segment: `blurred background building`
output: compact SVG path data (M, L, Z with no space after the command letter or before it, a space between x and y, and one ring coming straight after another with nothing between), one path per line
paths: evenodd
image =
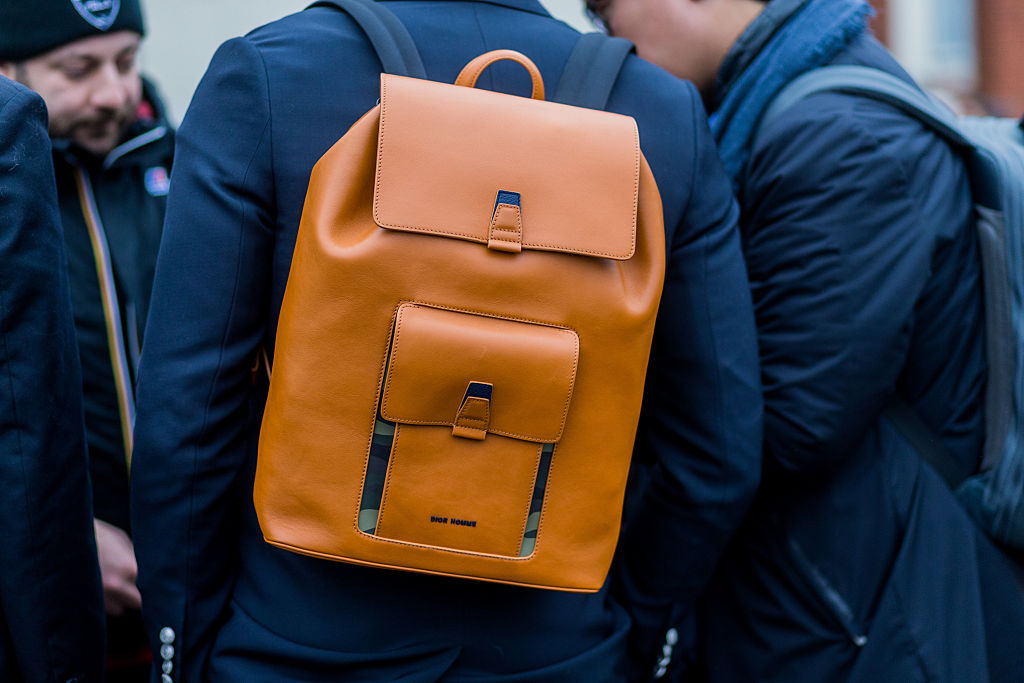
M878 12L874 26L876 32L914 76L961 109L975 113L994 113L1019 116L1024 110L1024 0L870 0ZM167 99L172 120L178 122L183 115L191 95L217 46L227 39L307 6L313 0L143 0L150 29L142 54L143 69L156 79ZM593 29L582 12L583 0L541 0L555 16L584 31Z
M1024 0L870 0L878 12L874 27L877 34L917 79L971 113L992 113L1018 116L1024 112Z

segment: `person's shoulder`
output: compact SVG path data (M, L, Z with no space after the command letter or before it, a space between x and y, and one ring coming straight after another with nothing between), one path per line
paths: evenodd
M15 105L37 109L44 106L42 98L38 94L19 83L0 75L0 111L10 105L15 104Z
M24 86L4 76L0 75L0 105L1 105L17 95L27 90Z
M348 37L365 43L366 38L355 22L347 14L330 7L314 7L290 14L256 28L246 34L245 38L258 49L271 47L282 48L314 44L321 41Z
M374 55L373 50L366 36L352 18L339 10L328 7L313 7L283 17L253 29L244 35L229 39L220 46L218 53L222 63L244 64L268 74L278 74L287 79L295 77L297 71L304 74L310 69L321 69L357 55Z
M948 145L922 123L892 104L861 94L837 92L818 92L797 102L775 119L764 124L751 155L753 173L770 166L775 171L786 167L794 177L807 179L816 177L833 178L843 169L858 175L857 168L870 164L875 170L871 176L887 183L890 175L885 169L909 176L916 160L923 155L938 153L952 163L954 156ZM879 69L913 83L911 79L881 47L869 43L855 48L835 64L855 64Z
M788 127L825 126L838 135L858 135L884 142L906 140L908 135L922 134L930 135L918 121L890 103L866 96L852 93L824 92L809 97L795 105L789 115ZM878 40L868 32L860 36L838 53L830 62L829 66L855 66L872 68L898 78L915 87L920 87Z
M877 139L891 132L890 127L900 128L909 124L910 119L892 106L858 94L831 92L821 92L810 95L794 104L772 121L766 122L761 132L761 138L769 144L775 141L785 142L796 137L825 137L826 141L834 139Z
M625 62L609 103L612 111L633 117L637 123L644 152L657 170L659 163L653 161L660 158L671 167L692 156L694 143L711 134L707 130L706 117L700 96L694 85L638 57L630 57Z
M0 75L0 160L6 168L13 168L24 162L26 158L38 157L31 150L46 150L48 156L50 145L47 129L47 112L43 99L35 92Z
M762 196L785 197L800 202L811 196L821 195L830 196L851 192L854 187L865 194L907 192L917 150L932 143L918 136L924 130L909 118L894 109L860 96L836 93L817 93L797 103L762 129L753 148L746 170L741 204L756 205Z
M678 110L682 104L688 108L699 102L700 98L693 84L679 78L658 66L636 56L630 56L623 65L617 89L621 88L621 95L635 97L646 107L661 110Z

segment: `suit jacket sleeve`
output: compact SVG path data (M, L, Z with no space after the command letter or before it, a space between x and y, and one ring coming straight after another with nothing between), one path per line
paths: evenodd
M635 623L633 633L633 661L649 676L654 670L672 614L688 613L706 584L724 547L739 525L751 501L760 476L762 408L754 318L737 225L739 213L698 98L691 85L691 106L682 112L679 130L691 132L689 145L683 146L689 166L689 201L678 225L671 231L665 286L659 311L635 455L637 461L651 463L649 478L630 514L619 547L615 580Z
M237 561L234 550L241 506L237 496L252 496L239 484L246 479L247 401L250 389L250 366L265 333L273 240L270 153L270 114L265 72L260 55L245 38L238 38L220 47L198 89L178 135L166 220L140 365L132 478L132 519L146 624L157 662L170 661L177 680L202 681L211 641L230 597Z
M0 566L0 679L101 681L104 661L104 617L95 544L81 397L81 380L50 147L43 100L24 89L0 81L0 483L0 537L4 542Z

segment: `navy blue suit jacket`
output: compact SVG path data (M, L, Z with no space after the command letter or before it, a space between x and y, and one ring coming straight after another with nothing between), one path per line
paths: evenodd
M311 559L271 547L262 540L250 498L265 385L251 387L249 370L259 345L272 346L309 175L316 160L379 98L379 62L363 35L346 15L319 7L283 19L225 44L213 59L179 133L172 187L140 371L133 473L133 523L145 614L154 646L163 630L171 669L190 680L300 677L312 669L331 678L379 679L598 680L620 680L630 623L637 652L652 650L673 601L691 605L749 502L759 476L761 408L752 310L736 225L738 214L694 89L649 64L630 57L611 97L609 109L636 117L643 149L662 191L668 250L668 267L637 449L639 459L652 465L651 485L637 505L619 548L616 594L577 595L378 570ZM430 78L451 83L468 60L491 49L512 48L530 56L553 89L579 33L548 15L536 0L436 1L388 3L413 34ZM483 74L478 85L527 96L530 82L520 66L501 63Z
M101 681L104 661L104 616L94 535L81 397L81 382L45 108L39 96L0 76L0 540L0 681Z

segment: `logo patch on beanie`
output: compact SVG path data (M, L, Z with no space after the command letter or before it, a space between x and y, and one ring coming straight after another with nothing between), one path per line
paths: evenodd
M91 25L101 31L106 31L113 25L117 18L120 8L120 0L71 0L72 4L78 13Z

